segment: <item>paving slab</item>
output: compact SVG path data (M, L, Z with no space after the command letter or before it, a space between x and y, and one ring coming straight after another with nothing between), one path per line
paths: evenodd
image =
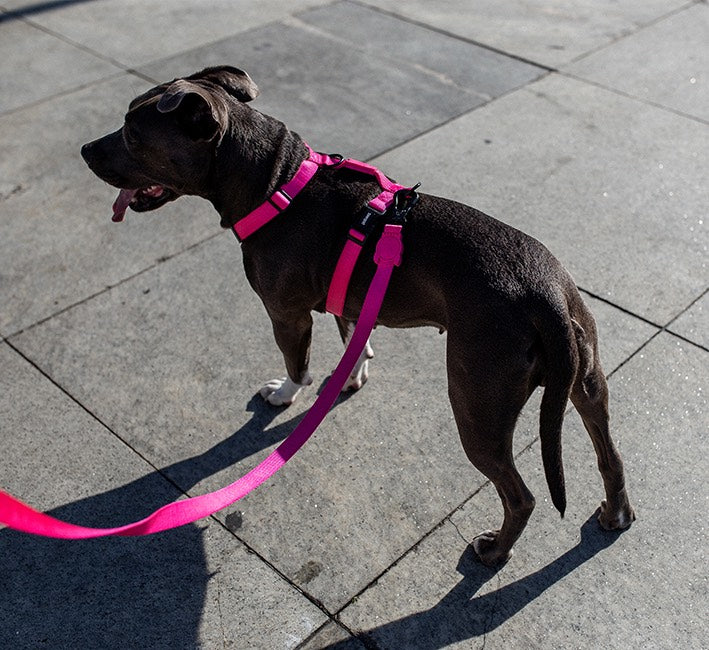
M303 645L299 646L299 650L321 650L328 647L335 646L341 650L364 650L365 647L361 641L351 635L336 624L331 622L325 626Z
M660 17L687 4L684 0L665 1L659 0L633 0L620 3L610 0L591 2L584 0L537 0L533 2L514 0L502 3L494 0L482 0L472 3L461 0L449 0L445 2L432 2L425 0L409 0L402 2L395 0L364 0L370 5L446 31L550 67L557 67L601 46L609 43L630 33Z
M540 69L441 34L406 23L366 8L337 3L331 6L302 14L295 18L251 30L209 45L139 68L143 74L160 81L188 74L209 65L230 64L246 70L260 87L262 94L254 103L254 107L283 121L300 134L316 149L341 152L350 157L367 159L542 74ZM390 38L375 47L365 34L390 34ZM427 53L411 59L412 51Z
M706 70L709 65L709 7L704 3L698 3L612 44L564 68L564 71L704 120L709 122L709 80Z
M166 206L160 212L138 217L129 211L130 226L111 223L111 206L118 192L94 176L80 157L81 144L119 128L130 100L150 85L132 75L125 75L0 117L0 138L4 153L0 161L0 257L3 261L0 277L0 332L6 336L92 295L220 231L212 206L199 199L184 199Z
M674 322L670 325L669 329L674 332L687 338L692 341L705 348L709 348L709 293L705 293L702 297Z
M283 362L273 343L269 320L244 278L237 242L226 232L10 340L145 457L159 467L184 490L194 494L221 487L244 473L290 432L314 398L315 390L306 391L303 401L288 409L271 408L255 393L266 379L282 375ZM334 611L344 604L484 482L462 453L447 398L445 371L445 338L430 328L414 330L376 330L373 343L376 354L366 388L338 405L308 445L275 479L220 516L224 522L288 576ZM650 327L596 300L608 369L618 366L653 334ZM331 317L316 317L312 366L317 387L338 361L342 349ZM533 399L518 425L516 443L519 450L537 437L537 398Z
M582 292L582 297L594 316L598 330L600 360L606 376L610 375L633 354L656 334L659 329L603 301L588 295Z
M28 3L24 0L6 0L2 6L22 14L26 19L61 35L124 67L133 67L186 50L209 44L222 38L268 23L292 12L324 4L318 0L261 0L257 3L223 0L195 3L188 0L174 0L167 2L156 0L111 0L52 3Z
M526 64L507 55L474 45L464 39L452 38L426 26L418 25L352 2L338 2L328 6L299 13L296 17L305 24L341 41L344 46L357 48L371 55L395 62L396 67L414 67L438 77L444 83L464 88L488 100L503 94L545 74L545 70L533 65ZM387 92L385 84L380 92ZM447 99L444 93L440 99Z
M500 515L499 498L489 485L339 615L343 623L381 648L459 648L592 647L625 648L705 647L706 643L707 592L705 523L709 493L704 478L709 467L707 460L707 352L663 333L611 380L614 431L627 468L629 491L639 517L630 529L620 535L601 531L593 514L603 493L591 445L577 417L571 417L563 438L569 507L562 521L549 502L537 443L519 458L520 471L537 497L537 506L511 560L497 572L478 563L469 544L479 530L496 525ZM672 390L667 390L667 371L671 372Z
M0 12L0 57L5 71L18 71L14 74L3 73L0 77L0 114L54 95L120 72L119 68L88 53L47 32L20 20L14 19L3 20L3 16ZM66 70L71 70L71 74L66 74Z
M170 532L143 538L118 538L84 541L51 540L0 529L0 646L5 648L150 647L190 648L199 647L294 647L327 621L323 613L283 580L213 519ZM0 344L0 395L0 436L4 440L0 463L3 488L58 517L87 525L115 525L144 516L163 503L177 499L181 494L115 436L5 344Z
M393 177L421 179L423 191L462 200L539 238L568 267L579 286L657 324L666 324L695 300L706 288L708 234L705 211L709 196L704 170L709 162L709 134L704 124L563 76L554 74L524 87L376 159L375 163Z

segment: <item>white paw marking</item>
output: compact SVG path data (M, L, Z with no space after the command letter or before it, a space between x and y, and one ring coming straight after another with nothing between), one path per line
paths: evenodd
M366 382L368 378L368 359L360 357L355 367L342 388L342 392L345 392L359 390Z
M306 375L306 380L304 384L299 384L286 377L269 380L260 390L260 394L266 401L275 406L289 405L293 403L300 392L305 386L309 385L312 381L309 375Z
M622 530L629 527L635 519L635 515L633 510L626 501L625 505L615 513L609 513L609 507L607 502L604 498L601 503L600 511L598 518L601 527L607 530Z

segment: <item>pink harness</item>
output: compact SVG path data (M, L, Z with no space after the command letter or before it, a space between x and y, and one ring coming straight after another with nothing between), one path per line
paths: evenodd
M0 489L0 523L17 530L49 537L68 539L82 539L109 536L136 536L156 533L190 523L213 514L242 498L272 476L302 447L322 421L334 403L360 356L374 327L394 267L401 264L403 250L401 232L406 213L417 202L415 188L407 189L391 181L377 169L359 161L334 157L314 152L308 147L309 157L304 160L294 178L279 189L264 203L233 226L236 234L242 241L282 212L305 186L321 166L343 167L375 176L383 191L371 201L350 233L337 265L327 298L327 311L342 315L350 277L376 215L384 215L393 203L395 223L387 223L377 245L374 258L377 268L350 341L336 369L313 405L291 434L265 459L249 472L230 485L213 492L170 503L140 521L114 528L88 528L59 520L33 509Z
M293 179L276 190L272 196L257 208L234 224L233 229L238 239L242 241L268 223L289 206L292 201L311 179L320 167L344 168L374 176L383 191L369 203L349 232L348 237L335 269L330 285L326 302L326 310L330 313L339 316L343 313L347 289L358 258L366 240L376 222L376 218L384 215L393 202L398 192L403 191L410 197L414 196L416 187L408 189L392 181L375 167L363 162L315 152L307 145L309 156L301 164Z

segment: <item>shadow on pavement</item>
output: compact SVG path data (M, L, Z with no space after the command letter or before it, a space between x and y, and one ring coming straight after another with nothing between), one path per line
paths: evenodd
M479 562L471 545L466 549L458 563L457 569L464 578L434 607L366 631L359 635L361 640L382 648L397 648L408 647L420 650L435 650L466 640L483 636L506 622L549 588L618 539L618 533L605 531L599 527L595 514L581 526L581 540L577 545L540 570L523 578L480 596L474 596L482 586L494 577L498 570L486 567ZM327 650L346 650L348 641L329 645Z
M197 523L148 537L124 538L117 537L80 541L63 541L32 536L6 529L0 530L0 648L125 648L130 647L193 648L199 646L198 631L210 576L202 537L206 526ZM112 526L139 519L176 498L176 492L162 476L167 475L185 491L207 477L285 438L301 418L301 414L266 431L267 427L281 410L265 404L259 396L254 396L246 408L253 413L251 420L228 438L203 454L174 464L158 472L153 472L121 487L54 509L50 514L61 519L89 526Z
M18 18L29 15L34 15L39 13L43 13L62 8L71 5L97 1L95 0L49 0L44 2L31 3L23 6L21 5L14 9L9 9L0 14L0 23L9 20Z

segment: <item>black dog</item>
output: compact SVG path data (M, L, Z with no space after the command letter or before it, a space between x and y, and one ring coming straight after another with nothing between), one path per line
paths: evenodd
M563 515L565 500L560 438L566 402L570 397L592 438L606 492L598 519L605 529L623 529L635 519L625 488L622 462L609 434L606 381L599 360L595 322L568 273L540 242L474 209L443 198L422 195L404 227L404 262L394 273L378 322L388 327L434 326L447 331L448 392L463 446L471 462L494 483L505 509L501 530L487 531L474 538L474 548L483 562L493 564L507 560L536 503L513 464L512 434L520 411L536 386L544 386L540 420L542 459L553 502ZM122 128L82 147L82 155L98 177L122 190L114 206L114 219L119 220L129 205L135 211L152 210L184 194L203 196L215 206L225 229L253 210L292 178L309 152L301 139L282 123L247 106L259 91L245 72L229 67L216 67L153 88L131 103ZM276 341L285 358L288 379L270 381L261 392L273 404L288 404L309 381L308 368L313 310L324 311L329 282L354 217L380 189L370 176L348 169L322 168L281 215L242 242L247 278L263 302L272 321ZM359 313L374 267L369 243L355 270L342 317L337 317L341 337L346 339ZM351 377L349 388L358 388L366 379L369 347Z

